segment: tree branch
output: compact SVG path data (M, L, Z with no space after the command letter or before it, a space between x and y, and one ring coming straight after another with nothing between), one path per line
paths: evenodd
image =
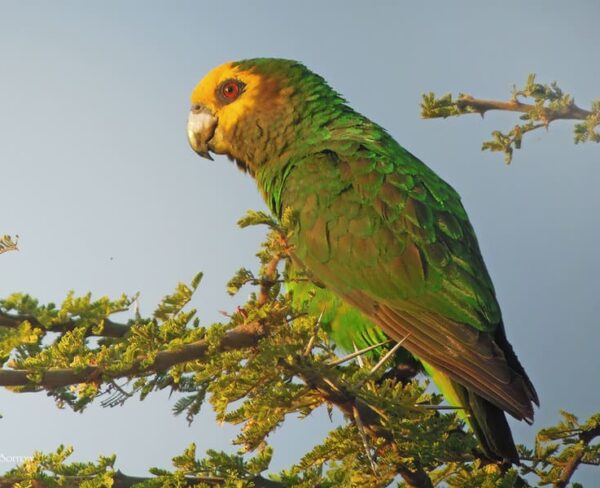
M585 447L591 443L596 437L600 436L600 425L598 425L593 428L588 430L584 430L579 436L581 447L565 464L558 480L553 485L554 488L566 488L571 478L582 461L585 454Z
M28 321L34 327L42 329L48 332L64 332L72 330L77 327L77 323L72 320L53 325L52 328L48 328L44 325L35 317L31 315L11 314L0 310L0 327L9 328L18 328L23 322ZM90 336L98 336L119 338L124 336L130 331L130 326L126 324L117 323L105 318L103 322L103 327L101 332L97 334L91 331L91 327L87 334Z
M264 305L268 300L270 291L275 283L277 283L277 268L282 258L279 254L274 254L271 258L266 265L261 281L260 286L260 290L257 302L258 305Z
M514 149L521 149L524 134L548 126L553 120L576 120L574 131L574 140L576 144L588 141L600 143L600 132L596 129L600 124L600 100L593 101L589 111L576 105L572 96L564 93L555 83L547 84L536 83L534 74L530 74L523 89L513 89L512 96L509 101L478 99L462 93L455 100L450 93L438 98L431 92L422 96L421 113L422 118L443 118L473 113L478 113L483 117L487 111L496 110L515 112L523 114L520 119L527 122L518 124L506 133L496 130L492 132L492 139L482 144L482 150L503 152L507 165L511 162ZM530 98L534 103L522 103L521 98Z
M70 369L51 369L43 373L40 382L34 382L28 377L34 372L27 370L0 369L0 386L10 387L23 386L41 387L47 389L52 389L87 382L96 381L107 372L97 366L90 366L82 370ZM119 372L110 378L112 379L164 371L177 364L195 360L202 360L208 352L209 344L205 339L184 345L176 350L159 352L151 365L144 367L134 366L130 369ZM219 351L248 348L256 345L266 334L262 324L255 322L243 324L227 332L219 344Z
M510 111L524 113L529 113L535 110L541 112L541 118L545 123L546 126L551 122L558 119L569 120L584 120L593 114L592 112L578 107L574 102L566 107L555 109L520 102L516 98L510 101L500 101L480 99L475 98L469 95L461 95L456 102L457 108L465 113L478 113L483 116L488 110L497 110Z
M385 438L393 449L394 444L392 434L381 427L381 418L379 413L351 392L331 378L307 367L296 371L306 383L320 392L326 400L335 405L346 415L351 416L356 408L366 429L373 438ZM29 379L32 371L0 369L0 386L31 386L51 389L98 380L105 372L100 367L90 366L83 370L67 369L51 369L43 373L41 380L35 384ZM200 340L181 347L175 350L159 352L152 364L144 368L136 366L112 376L111 379L164 371L177 364L205 359L210 345L206 340ZM258 321L238 326L226 333L219 343L218 351L242 349L255 346L266 334L264 327ZM413 469L403 466L398 469L410 488L434 488L427 474L421 468ZM4 323L13 324L18 321L16 317L3 313ZM263 478L261 486L282 486L279 484L269 485L270 481ZM131 484L123 484L117 486L131 486Z

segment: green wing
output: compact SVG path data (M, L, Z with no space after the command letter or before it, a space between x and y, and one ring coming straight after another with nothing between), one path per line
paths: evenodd
M327 289L313 283L308 279L306 274L291 263L287 265L286 274L288 279L287 286L292 293L294 306L298 309L305 310L311 315L320 318L321 325L328 333L331 340L347 353L380 343L388 339L378 326L364 316L359 310L344 302L336 295ZM491 459L509 460L518 463L518 456L509 426L502 410L452 380L440 371L425 363L424 368L436 384L450 405L462 408L457 412L467 423L478 439L485 454ZM405 349L399 348L393 359L394 363L391 373L400 381L412 379L422 367ZM383 348L377 348L366 353L372 361L379 361Z
M353 140L341 131L339 145L333 133L327 148L297 163L287 176L282 201L283 206L291 206L296 212L297 219L293 242L295 256L326 286L359 310L396 340L403 340L407 349L451 378L520 419L533 417L532 401L537 402L535 391L505 337L498 304L472 228L456 192L415 157L403 149L374 124L366 123L367 128Z

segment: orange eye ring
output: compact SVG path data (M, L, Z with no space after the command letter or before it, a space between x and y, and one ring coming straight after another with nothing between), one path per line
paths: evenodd
M226 80L220 84L217 94L221 102L226 103L231 103L239 97L243 90L244 85L240 81L231 79L232 80Z

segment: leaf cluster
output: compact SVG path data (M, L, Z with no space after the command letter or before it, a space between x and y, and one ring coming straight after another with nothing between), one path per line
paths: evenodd
M0 236L0 254L10 251L17 250L18 235L15 239L8 235Z

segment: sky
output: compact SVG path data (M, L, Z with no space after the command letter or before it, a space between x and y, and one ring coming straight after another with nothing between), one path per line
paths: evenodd
M531 443L537 429L558 422L560 408L584 417L600 410L599 356L600 268L597 247L600 237L600 145L573 145L572 124L563 120L526 137L511 166L505 166L499 153L481 152L480 146L493 129L509 130L516 121L514 114L495 113L444 120L422 120L419 116L420 95L425 92L462 92L485 98L503 99L533 71L541 82L557 81L584 108L600 96L600 65L597 61L597 32L600 4L594 1L412 2L388 1L194 1L125 1L0 2L0 147L1 189L0 234L18 234L20 251L0 256L0 297L22 290L45 302L61 302L68 290L100 296L141 293L141 313L149 315L162 296L200 270L206 274L194 303L205 325L219 319L219 310L233 310L241 298L229 298L224 284L240 266L259 265L254 255L265 232L260 229L239 229L235 223L249 209L266 209L252 180L221 156L213 162L198 158L187 146L185 126L191 90L208 70L226 61L262 56L298 59L327 79L355 108L387 129L399 142L433 168L461 194L477 235L503 311L508 336L542 398L534 426L511 422L517 441ZM206 448L227 449L236 429L216 425L208 406L191 426L170 412L175 401L160 393L140 403L136 398L120 408L104 409L96 404L82 414L59 409L43 394L18 394L0 391L0 455L27 456L35 450L52 451L60 444L75 445L75 460L92 460L103 454L117 453L117 467L130 475L145 475L149 466L165 467L193 441L201 454ZM274 470L289 466L334 426L322 412L302 422L292 422L273 434ZM583 468L575 480L591 482L599 473ZM13 465L0 461L0 473Z

